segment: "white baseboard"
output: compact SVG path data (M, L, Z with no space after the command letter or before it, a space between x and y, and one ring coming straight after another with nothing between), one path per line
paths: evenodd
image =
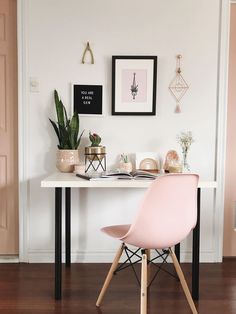
M71 252L71 262L74 263L109 263L113 261L116 251L108 251L90 252ZM54 263L54 252L49 250L45 251L41 250L31 250L28 254L29 263ZM201 252L200 259L201 262L207 263L220 262L215 259L215 255L213 251L211 252ZM191 252L181 252L181 262L192 262L192 256ZM64 263L65 258L65 254L63 252L63 257L62 259ZM125 256L121 257L121 261L125 261Z
M14 256L10 255L0 255L0 263L19 263L19 256L15 256L14 254Z

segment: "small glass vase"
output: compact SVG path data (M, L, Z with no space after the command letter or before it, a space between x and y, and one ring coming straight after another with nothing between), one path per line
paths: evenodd
M189 152L183 152L183 173L191 172L190 171L190 167L187 160L187 153Z

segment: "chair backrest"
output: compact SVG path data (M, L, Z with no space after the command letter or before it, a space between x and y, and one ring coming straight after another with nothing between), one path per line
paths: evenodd
M194 227L197 220L197 199L198 175L194 174L169 174L158 177L151 185L147 191L141 204L136 219L125 236L121 240L126 243L134 245L138 247L147 248L165 248L173 246L183 240Z

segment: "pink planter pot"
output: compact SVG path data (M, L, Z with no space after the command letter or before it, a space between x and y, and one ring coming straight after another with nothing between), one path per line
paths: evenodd
M119 167L120 171L131 172L132 172L132 164L131 162L123 163L125 162L120 162Z
M79 163L79 155L78 150L58 150L57 153L57 159L56 166L59 171L64 172L73 172L74 168L74 165Z

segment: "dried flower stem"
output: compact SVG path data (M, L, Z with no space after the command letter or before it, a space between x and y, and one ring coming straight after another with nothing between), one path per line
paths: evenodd
M188 169L189 171L189 167L187 161L187 155L191 145L194 141L191 130L186 132L181 132L177 137L177 141L180 145L182 149L183 159L183 161L184 167Z

